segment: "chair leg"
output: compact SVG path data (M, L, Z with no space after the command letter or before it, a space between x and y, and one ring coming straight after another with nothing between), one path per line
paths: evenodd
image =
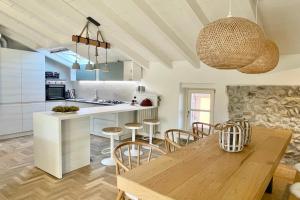
M119 190L117 195L116 200L124 200L125 199L124 196L124 192L120 190Z

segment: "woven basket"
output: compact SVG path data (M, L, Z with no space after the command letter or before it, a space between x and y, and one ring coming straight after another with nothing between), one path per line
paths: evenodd
M234 69L238 68L243 67L255 61L262 53L264 46L264 35L260 27L256 24L247 19L238 17L226 17L213 22L204 27L200 32L197 41L196 47L197 53L201 61L210 66L215 68L222 69Z
M272 70L277 66L279 59L279 50L276 44L270 40L266 40L264 50L261 56L257 58L254 62L249 65L246 66L238 69L238 71L243 72L241 73L253 74L264 73Z

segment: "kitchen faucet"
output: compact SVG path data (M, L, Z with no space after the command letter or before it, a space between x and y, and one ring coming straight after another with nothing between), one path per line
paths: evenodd
M99 100L98 91L96 88L95 92L95 96L94 101L98 101Z

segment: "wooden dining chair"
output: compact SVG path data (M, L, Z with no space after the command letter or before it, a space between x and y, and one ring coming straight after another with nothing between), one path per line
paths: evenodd
M116 164L116 174L117 176L129 171L143 164L150 162L151 160L156 158L162 155L166 154L166 152L158 147L148 143L138 141L132 142L134 141L129 141L120 144L116 146L113 152L114 157ZM133 196L133 195L126 193L123 191L119 190L116 200L121 200L125 199L125 196L129 198L130 199L137 199L139 198ZM131 154L132 148L134 145L135 147L138 152L137 156L132 156ZM128 152L128 156L123 155L125 151ZM143 151L143 153L139 153Z
M199 136L189 131L178 129L170 129L165 132L165 147L167 152L173 152L180 148L198 140L201 139L201 136Z
M193 121L192 126L193 133L197 135L202 137L203 139L203 136L207 136L211 135L214 131L214 125L206 123L200 122L194 122Z

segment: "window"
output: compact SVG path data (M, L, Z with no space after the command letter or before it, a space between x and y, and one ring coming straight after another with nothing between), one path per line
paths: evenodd
M192 123L195 122L201 122L211 124L213 123L213 117L214 97L214 90L191 89L187 89L186 94L186 128L188 129L192 129Z

